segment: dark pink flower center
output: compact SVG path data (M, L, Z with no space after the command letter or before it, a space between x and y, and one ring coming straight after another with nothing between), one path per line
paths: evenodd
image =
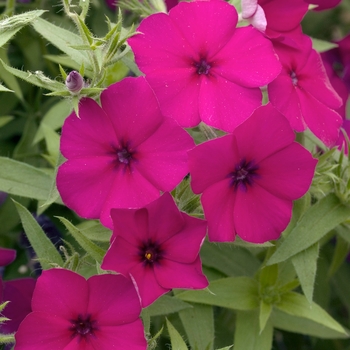
M246 191L247 187L252 185L253 184L253 180L257 175L257 171L259 168L255 163L251 161L247 162L244 158L240 163L235 166L235 170L230 174L231 180L231 186L232 186L236 189L240 187Z
M210 70L211 66L205 59L201 59L200 61L195 63L195 67L197 68L197 74L202 75L202 74L207 75L208 75Z
M72 333L73 338L77 336L82 337L86 337L90 335L94 335L94 331L98 328L97 327L96 325L97 321L91 319L91 315L87 314L89 315L82 316L84 315L78 315L77 319L73 320L70 321L72 325L69 329Z
M127 164L125 165L129 164L132 159L132 154L126 147L124 148L123 148L118 151L117 152L118 159L120 163Z
M159 263L162 258L163 254L162 250L159 244L151 240L149 240L149 241L143 244L140 248L139 253L140 259L144 264L145 265L152 265L155 263Z
M298 82L298 79L296 73L293 71L291 71L290 75L293 85L296 86Z

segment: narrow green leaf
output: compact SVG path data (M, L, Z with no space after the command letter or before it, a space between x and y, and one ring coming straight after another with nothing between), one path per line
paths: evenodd
M179 315L187 335L188 340L191 347L191 349L199 349L214 350L214 340L215 336L214 325L214 318L213 309L211 306L198 304L194 304L192 308L183 310L179 312Z
M350 217L350 208L340 202L340 200L332 193L331 193L309 208L292 231L277 249L267 263L269 265L275 264L283 261L310 247L317 242L330 231Z
M317 263L319 251L319 243L316 243L307 249L297 254L292 258L292 262L294 266L302 288L303 292L310 304L312 303L314 286L317 268Z
M272 310L272 305L270 304L265 303L262 299L260 302L259 320L260 334L264 330L268 320L269 320Z
M14 201L22 223L23 227L28 239L36 254L42 267L44 270L52 268L54 265L63 266L63 261L59 253L54 245L50 240L37 222L33 216L27 209L17 202Z
M25 163L20 162L4 157L0 157L0 190L11 194L40 200L46 200L48 197L52 180L50 176L45 172L37 168L31 166Z
M216 280L209 284L208 289L200 290L190 290L177 294L176 297L182 300L191 302L224 307L237 310L251 310L259 307L258 283L253 279L246 277L229 277L222 279Z
M159 298L153 303L145 309L143 310L146 310L148 315L152 317L153 316L157 316L168 315L185 309L192 308L193 306L175 297L172 297L167 295L163 295L163 296Z
M15 118L12 116L1 116L0 119L0 128L2 127L13 120Z
M21 14L8 17L0 21L0 47L4 45L7 42L21 29L35 19L40 16L46 11L42 10L35 10L33 11L28 11Z
M112 231L104 226L98 221L92 220L88 221L86 221L77 225L76 227L89 239L93 241L102 242L110 242L111 234L112 236Z
M236 326L234 338L234 350L271 350L272 345L273 329L272 325L270 321L268 321L263 331L260 332L259 320L258 309L253 311L241 311L237 312Z
M51 128L44 123L43 122L42 127L42 128L44 135L47 148L47 150L50 156L52 156L55 161L55 165L57 161L59 154L60 138L58 134Z
M315 50L321 53L332 49L338 47L338 44L331 42L326 41L314 38L310 38L312 39L312 45Z
M228 346L223 348L217 349L220 350L232 350L233 346L232 344L231 346Z
M310 305L309 301L303 295L293 292L287 292L281 296L281 301L275 306L280 310L293 316L302 317L323 325L339 333L347 334L342 326L327 313L327 312L314 302Z
M81 37L75 34L68 30L62 28L51 23L50 22L40 18L39 18L32 23L35 30L39 33L52 44L65 53L74 61L78 63L79 67L83 63L88 70L91 66L87 53L72 48L72 46L78 46L83 44Z
M337 235L336 245L332 259L331 266L329 267L328 276L329 277L333 276L340 267L343 264L347 257L349 253L350 248L350 244L347 239L346 241L341 235ZM347 232L349 236L349 232Z
M187 346L185 342L181 336L167 318L166 320L167 326L170 338L171 344L173 350L188 350Z
M305 318L294 316L281 311L276 308L275 307L271 315L271 321L274 327L283 330L290 332L313 336L320 338L327 338L331 339L334 338L348 338L349 336L343 332L338 332L325 326L321 324Z
M63 66L68 67L74 70L79 71L81 66L80 64L70 58L69 56L63 54L61 55L44 55L44 58ZM93 72L89 69L85 69L85 73L80 75L85 76L91 79L93 76Z
M0 85L0 92L14 92L14 91L7 88L1 84Z
M3 311L10 302L11 301L4 301L6 302L2 302L0 305L0 312L4 312Z
M64 224L67 229L72 235L83 249L94 259L98 262L101 263L103 258L105 254L105 251L85 237L84 234L69 221L66 219L62 217L58 217L59 220Z
M42 71L31 72L27 72L19 70L15 68L13 68L8 65L2 60L0 58L0 63L1 63L5 70L17 77L27 82L39 87L44 88L51 91L61 90L65 89L65 85L55 80L53 80L45 76Z

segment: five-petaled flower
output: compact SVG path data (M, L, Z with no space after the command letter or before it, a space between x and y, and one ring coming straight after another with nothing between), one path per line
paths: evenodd
M143 77L138 78L127 78L120 82L109 86L101 95L102 109L93 99L84 99L79 105L79 118L73 113L66 120L62 129L61 144L61 152L68 160L59 168L57 178L57 187L65 204L84 218L99 218L105 226L112 228L110 213L111 208L135 208L140 207L159 197L161 191L172 191L188 172L188 162L187 151L195 146L191 136L172 119L163 117L153 92Z
M155 92L164 115L174 118L181 126L190 127L197 125L201 120L211 126L230 132L250 116L253 111L261 105L262 96L259 88L271 82L281 72L281 66L269 40L253 27L235 28L239 17L234 7L224 1L208 1L182 2L169 11L169 15L162 13L153 14L143 20L137 30L140 34L133 36L128 41L134 52L136 62Z
M255 243L259 243L278 238L289 222L291 217L293 201L306 193L311 183L317 161L311 156L310 152L294 141L295 136L285 117L269 104L257 109L249 119L242 124L230 135L206 142L189 151L190 172L192 177L192 188L195 193L203 193L201 199L205 216L208 222L208 233L210 241L233 241L236 233L244 240Z
M162 295L174 288L186 288L193 289L204 288L209 284L202 272L199 254L200 247L206 234L206 222L179 211L170 193L165 193L162 197L140 209L112 209L111 213L114 224L114 229L110 247L102 263L102 268L116 271L126 276L130 276L136 283L142 302L142 306L146 307Z
M142 323L139 317L141 310L140 300L132 281L120 275L112 275L108 274L93 276L86 280L81 276L71 271L63 269L52 269L44 271L37 281L32 300L32 308L33 312L28 315L21 324L15 336L16 342L16 349L21 350L76 350L91 349L108 350L112 349L121 350L130 349L145 350L147 346Z

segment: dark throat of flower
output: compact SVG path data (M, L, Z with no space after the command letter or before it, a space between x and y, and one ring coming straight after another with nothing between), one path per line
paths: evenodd
M151 266L156 263L160 263L161 260L163 256L163 252L160 245L157 243L153 241L149 240L142 245L139 250L139 255L141 262L142 262L147 266Z
M234 171L230 174L231 182L231 186L236 190L239 188L245 190L250 186L252 186L254 182L254 178L258 176L257 172L259 168L253 161L247 161L243 159L236 165Z
M298 84L298 79L296 73L293 71L291 71L290 74L291 79L294 86L297 86Z
M194 66L195 66L197 70L197 74L200 75L208 75L210 71L211 65L211 64L204 59L202 59L198 62L195 62Z
M90 314L86 314L88 315L83 315L79 314L77 318L73 320L70 321L72 325L71 325L69 329L72 333L72 338L78 336L80 339L90 337L88 336L92 336L96 335L94 334L97 329L97 321L92 319Z

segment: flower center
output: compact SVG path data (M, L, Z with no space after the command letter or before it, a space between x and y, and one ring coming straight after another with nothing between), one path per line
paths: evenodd
M149 241L143 244L140 248L139 255L142 262L146 265L153 265L154 263L158 263L162 258L162 250L159 244L153 241L149 240Z
M259 168L258 166L254 164L255 163L251 161L247 162L244 158L240 163L235 166L235 170L230 174L231 180L231 184L235 189L235 190L239 187L245 190L247 189L247 187L252 185L253 184L253 180L257 175L257 171Z
M128 164L129 164L132 159L132 153L126 148L122 148L121 150L117 151L117 154L119 162L127 165Z
M293 85L296 86L298 82L298 79L296 73L293 71L291 71L290 75Z
M211 66L205 59L201 59L199 62L195 63L195 67L197 68L197 74L201 75L203 74L208 75L210 70Z
M69 329L72 333L73 338L77 336L81 337L85 337L89 335L93 335L95 330L97 329L95 320L91 320L91 315L81 316L83 315L78 315L77 319L73 320L71 320L72 325Z

